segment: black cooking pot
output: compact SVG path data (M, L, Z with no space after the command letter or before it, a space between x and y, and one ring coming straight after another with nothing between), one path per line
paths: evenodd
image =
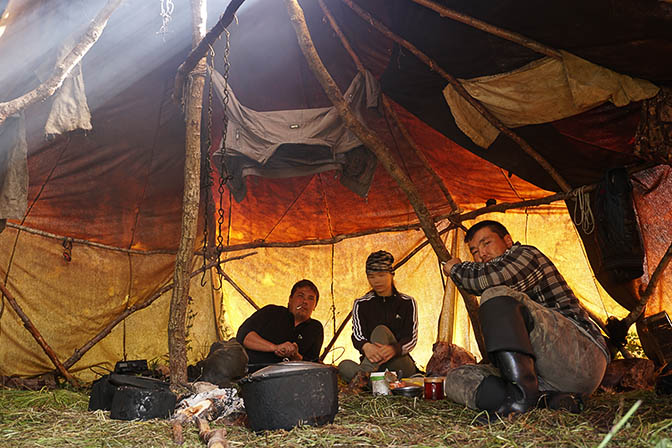
M286 361L266 367L241 379L242 394L250 426L254 431L281 429L289 429L300 424L318 426L332 422L338 410L337 370L333 367L311 362L295 361Z

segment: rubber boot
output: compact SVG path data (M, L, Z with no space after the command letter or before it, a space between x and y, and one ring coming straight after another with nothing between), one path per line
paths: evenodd
M533 322L526 307L512 297L501 296L492 298L479 307L479 316L483 331L485 346L490 358L501 373L504 386L506 390L504 399L496 411L500 415L504 416L514 413L524 413L535 407L539 398L538 381L535 370L534 353L528 333L533 330Z
M577 414L581 413L584 408L584 402L583 398L580 394L552 391L546 391L541 394L541 396L539 400L538 407L556 410L562 410Z
M504 379L508 382L507 389L509 392L505 400L496 412L501 415L505 416L514 413L524 413L537 406L540 395L538 388L538 381L535 369L534 358L527 354L517 352L503 351L499 351L491 354Z

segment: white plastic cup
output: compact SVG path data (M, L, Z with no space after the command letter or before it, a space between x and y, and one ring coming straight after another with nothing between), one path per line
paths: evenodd
M389 385L385 377L385 372L372 372L370 375L370 380L371 382L373 395L389 395L390 393Z

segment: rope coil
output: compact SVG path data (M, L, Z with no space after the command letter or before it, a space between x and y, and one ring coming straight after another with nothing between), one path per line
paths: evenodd
M572 216L573 221L577 228L580 228L586 235L590 235L595 229L595 221L590 204L590 197L589 192L585 191L587 186L582 186L572 194L574 201L574 208Z

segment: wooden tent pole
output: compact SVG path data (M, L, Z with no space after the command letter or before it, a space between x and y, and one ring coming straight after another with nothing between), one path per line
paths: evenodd
M65 58L57 64L50 78L31 91L19 97L7 102L0 103L0 125L10 116L24 109L30 105L44 100L54 94L61 86L74 67L78 64L90 49L97 41L106 26L109 19L112 14L122 2L124 0L109 0L92 21L83 35L75 46Z
M522 150L536 161L554 180L562 190L566 192L571 189L569 184L545 158L535 150L521 137L507 127L478 101L471 96L461 84L458 80L444 70L434 61L409 42L393 33L383 24L350 0L341 0L363 19L384 35L410 51L419 59L447 81L455 90L460 95L486 119L491 124L501 132L520 146Z
M172 292L168 329L168 341L171 387L176 388L187 383L186 313L190 283L189 278L190 267L193 259L194 243L197 227L200 193L201 124L206 65L205 58L202 58L191 72L185 114L186 129L184 181L181 236L175 263L174 282L175 286ZM204 0L191 0L193 46L197 45L205 33Z
M445 196L453 212L457 211L459 208L441 178L431 166L429 162L401 122L398 116L393 110L387 97L382 95L383 106L387 112L393 119L400 132L416 155L426 168ZM338 24L323 0L319 0L319 4L327 19L331 27L339 38L346 51L354 62L359 72L363 74L366 70L360 59L354 51L347 38L340 28Z
M455 11L430 0L410 0L436 12L442 17L446 17L467 25L485 32L513 42L539 53L555 59L561 59L562 55L559 51L553 48L526 37L518 33L507 30L490 24L470 16L466 14Z
M149 306L165 293L173 289L176 284L172 283L164 286L142 302L131 306L126 309L109 323L95 336L80 348L75 350L73 354L69 359L65 361L64 365L68 368L72 366L89 350L105 337L121 322L133 313ZM190 279L213 267L218 266L218 263L225 263L230 261L239 260L255 254L257 252L253 252L230 258L224 260L211 262L207 265L192 272L189 276Z
M320 355L319 360L321 362L323 361L331 350L336 341L344 329L347 323L352 317L352 310L350 310L348 314L341 323L330 341L327 345L322 354Z
M438 185L452 210L451 215L460 212L460 208L454 200L451 194L443 181L436 171L431 166L429 161L415 142L406 128L401 121L397 114L394 110L387 96L383 94L382 97L383 104L385 109L392 118L397 127L404 138L408 143L414 153L423 164L437 185Z
M643 312L649 299L654 291L661 276L663 271L666 269L672 257L672 243L671 243L655 269L644 291L640 296L640 301L636 307L624 318L623 322L626 326L628 328L638 319Z
M285 0L291 22L295 30L300 47L310 67L345 124L359 139L363 144L375 154L388 173L397 183L404 192L415 211L421 226L440 261L445 261L452 258L436 229L433 219L412 182L398 166L390 154L384 143L370 130L358 121L345 102L339 88L327 71L319 57L310 36L301 7L296 0ZM482 339L482 335L478 318L478 303L474 297L461 291L472 322L481 353L487 356Z
M245 0L232 0L218 21L207 33L193 48L183 63L178 68L174 84L174 88L172 98L178 104L182 102L183 88L186 76L192 71L205 55L219 37L233 20L236 12Z
M222 278L228 282L255 310L259 310L260 308L250 296L227 274L220 268L222 267L217 267L218 274L222 276Z
M24 326L38 343L42 349L52 362L62 376L75 387L79 387L79 383L77 381L68 371L65 366L61 363L56 354L41 335L39 331L25 313L12 295L0 281L0 291L7 299L10 305L23 322Z

